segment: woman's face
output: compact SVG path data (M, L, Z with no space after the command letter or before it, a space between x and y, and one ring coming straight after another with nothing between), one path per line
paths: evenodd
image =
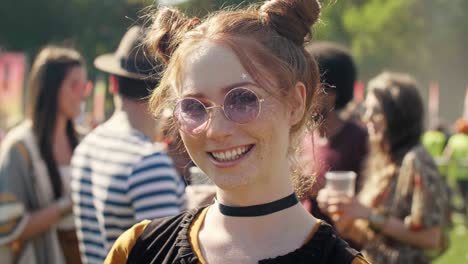
M193 160L213 181L217 186L223 189L230 189L269 182L289 169L287 155L289 144L289 136L290 124L288 120L287 107L257 85L241 64L239 60L231 50L218 44L204 42L186 58L183 73L182 86L178 93L179 99L188 98L195 98L202 102L206 107L223 105L225 96L231 90L240 87L248 88L256 94L262 100L259 116L254 120L245 124L238 124L226 118L221 108L214 108L207 124L202 130L195 134L180 130L181 136L188 152Z
M81 66L77 66L70 68L61 85L59 92L58 100L59 112L63 115L68 119L72 119L77 117L80 113L80 109L81 103L85 96L87 80L87 76L85 68Z
M363 116L363 120L366 124L369 135L369 139L372 141L379 141L383 140L383 137L387 126L384 114L383 113L382 107L376 96L371 93L369 93L364 102L365 108L365 112Z

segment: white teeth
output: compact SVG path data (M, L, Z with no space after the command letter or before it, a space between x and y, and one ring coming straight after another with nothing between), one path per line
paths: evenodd
M222 161L226 161L235 160L239 158L240 158L240 156L246 153L248 149L248 148L244 146L245 147L240 147L229 151L221 152L213 152L211 153L217 160Z
M242 147L242 148L238 150L238 154L241 155L241 154L246 152L247 151L247 147Z

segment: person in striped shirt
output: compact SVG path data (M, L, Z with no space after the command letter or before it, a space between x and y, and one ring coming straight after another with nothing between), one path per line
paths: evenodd
M134 224L145 219L151 219L178 214L185 206L184 183L176 171L172 161L165 151L164 144L153 143L157 125L147 109L146 98L158 81L155 77L159 68L145 56L140 44L144 33L140 27L132 27L124 36L117 51L113 54L99 56L94 63L98 69L111 74L111 91L114 95L115 111L109 120L99 126L83 139L73 154L72 163L72 197L74 204L74 212L83 263L103 263L106 255L119 235Z

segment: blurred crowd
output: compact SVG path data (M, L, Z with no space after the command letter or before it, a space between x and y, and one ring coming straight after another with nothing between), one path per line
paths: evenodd
M146 42L154 36L141 27L133 26L126 32L114 53L102 55L94 59L94 67L108 75L108 87L114 106L111 116L99 124L88 124L84 130L76 125L76 120L82 113L81 103L91 94L84 58L74 49L56 46L45 46L36 56L29 73L27 87L28 98L25 120L1 134L0 166L0 257L3 263L103 263L117 240L126 230L143 221L178 215L187 210L219 202L226 185L213 178L212 173L196 151L199 146L192 137L199 134L194 124L201 116L189 116L202 106L213 120L207 122L206 134L215 133L216 123L213 116L223 112L227 119L242 123L226 105L232 97L254 93L248 89L225 93L221 112L204 106L206 98L192 100L191 105L178 104L174 111L169 108L159 112L147 110L165 107L172 100L160 101L169 92L162 87L178 80L175 74L168 77L165 67L176 67L153 55ZM425 129L425 110L419 83L408 73L383 72L366 83L366 97L362 102L353 99L359 70L347 48L335 43L311 41L304 49L318 65L319 86L315 93L313 122L309 130L292 143L297 145L297 165L301 170L297 176L302 186L295 191L301 206L316 218L330 225L337 234L371 263L429 263L448 248L453 214L462 215L468 227L468 118L461 116L453 126L439 126ZM330 188L329 174L352 171L356 176L351 194ZM242 154L235 154L211 154L213 160L232 159ZM268 108L269 96L263 96L259 104ZM238 50L238 57L247 56ZM201 49L199 56L207 55ZM113 262L121 258L113 256Z

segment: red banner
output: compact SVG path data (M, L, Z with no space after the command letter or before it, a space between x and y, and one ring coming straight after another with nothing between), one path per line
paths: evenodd
M0 53L0 128L6 128L12 126L22 118L22 105L23 89L26 59L24 54L20 53L11 53L8 52L4 53Z
M359 80L355 82L354 87L354 100L358 103L359 103L363 102L365 94L365 85L363 81Z

